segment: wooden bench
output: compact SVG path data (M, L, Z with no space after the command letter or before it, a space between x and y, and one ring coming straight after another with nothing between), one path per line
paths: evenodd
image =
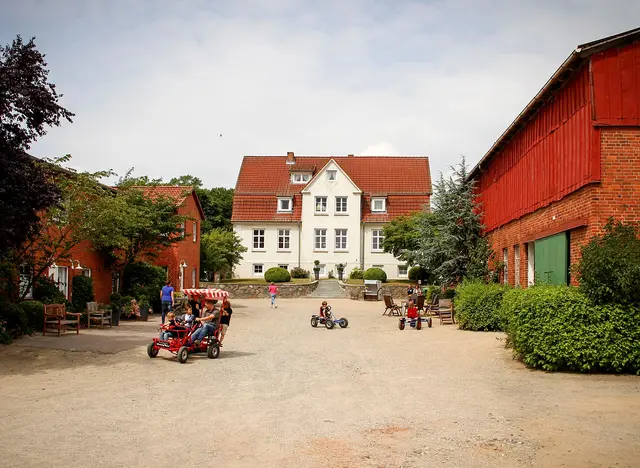
M103 329L105 324L108 324L110 328L112 325L112 320L111 309L99 309L98 302L87 302L87 328L91 328L91 323L92 321L97 324L99 324L101 329Z
M69 328L75 328L77 334L79 334L81 313L66 312L65 304L46 304L44 307L44 314L43 337L47 332L52 333L57 333L58 337Z

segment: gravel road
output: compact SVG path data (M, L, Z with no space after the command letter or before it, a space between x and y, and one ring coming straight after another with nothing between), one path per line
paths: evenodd
M435 323L433 328L397 330L397 318L382 317L383 304L343 300L330 301L336 314L350 319L348 329L312 328L308 321L320 302L308 299L281 300L279 309L270 309L267 300L237 300L223 351L217 361L194 355L183 365L167 354L149 360L143 343L155 335L156 323L124 323L116 330L82 331L80 337L28 338L0 350L0 464L4 467L212 467L587 467L640 467L640 377L632 376L553 374L530 370L511 358L502 334L462 332L452 326ZM74 348L82 351L58 350L50 347ZM109 339L114 347L103 345Z

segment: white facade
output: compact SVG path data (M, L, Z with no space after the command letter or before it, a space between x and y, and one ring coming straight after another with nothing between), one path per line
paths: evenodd
M385 269L388 278L406 278L406 269L398 269L402 264L390 254L382 252L381 245L383 224L362 223L361 214L362 192L332 159L302 190L301 222L250 222L234 223L234 229L247 249L240 264L233 273L239 278L262 277L267 268L283 266L291 270L298 265L313 274L314 260L320 260L321 276L326 277L331 270L337 278L337 264L345 263L345 277L355 266L366 269L375 266ZM278 211L293 210L293 197L289 203L279 201L288 197L279 196Z

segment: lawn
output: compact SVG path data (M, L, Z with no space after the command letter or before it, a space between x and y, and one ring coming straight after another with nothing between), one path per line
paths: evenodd
M220 283L235 284L269 284L262 278L257 278L241 278L229 279L221 280ZM279 284L302 283L309 283L314 280L307 278L293 278L289 283L279 283Z

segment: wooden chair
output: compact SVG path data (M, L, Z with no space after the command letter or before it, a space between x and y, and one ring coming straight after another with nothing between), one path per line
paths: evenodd
M44 317L43 336L48 332L53 333L57 333L57 337L68 328L76 328L76 334L79 334L81 313L77 313L67 312L64 304L46 304L44 307ZM69 319L68 317L74 317L73 319Z
M416 304L418 311L418 313L423 312L424 312L425 300L425 296L421 295L420 294L417 298Z
M425 307L424 314L425 316L438 315L439 303L438 295L434 293L431 303L430 303Z
M401 316L402 314L401 308L399 305L395 304L393 300L390 295L384 295L385 309L384 313L383 311L383 316L388 313L389 316L396 315Z
M438 312L440 319L440 324L455 324L454 309L453 302L449 299L440 299L439 302Z
M107 322L110 328L112 326L112 322L111 309L99 309L99 306L97 302L87 302L87 328L90 328L92 321L100 324L100 327L102 330Z

